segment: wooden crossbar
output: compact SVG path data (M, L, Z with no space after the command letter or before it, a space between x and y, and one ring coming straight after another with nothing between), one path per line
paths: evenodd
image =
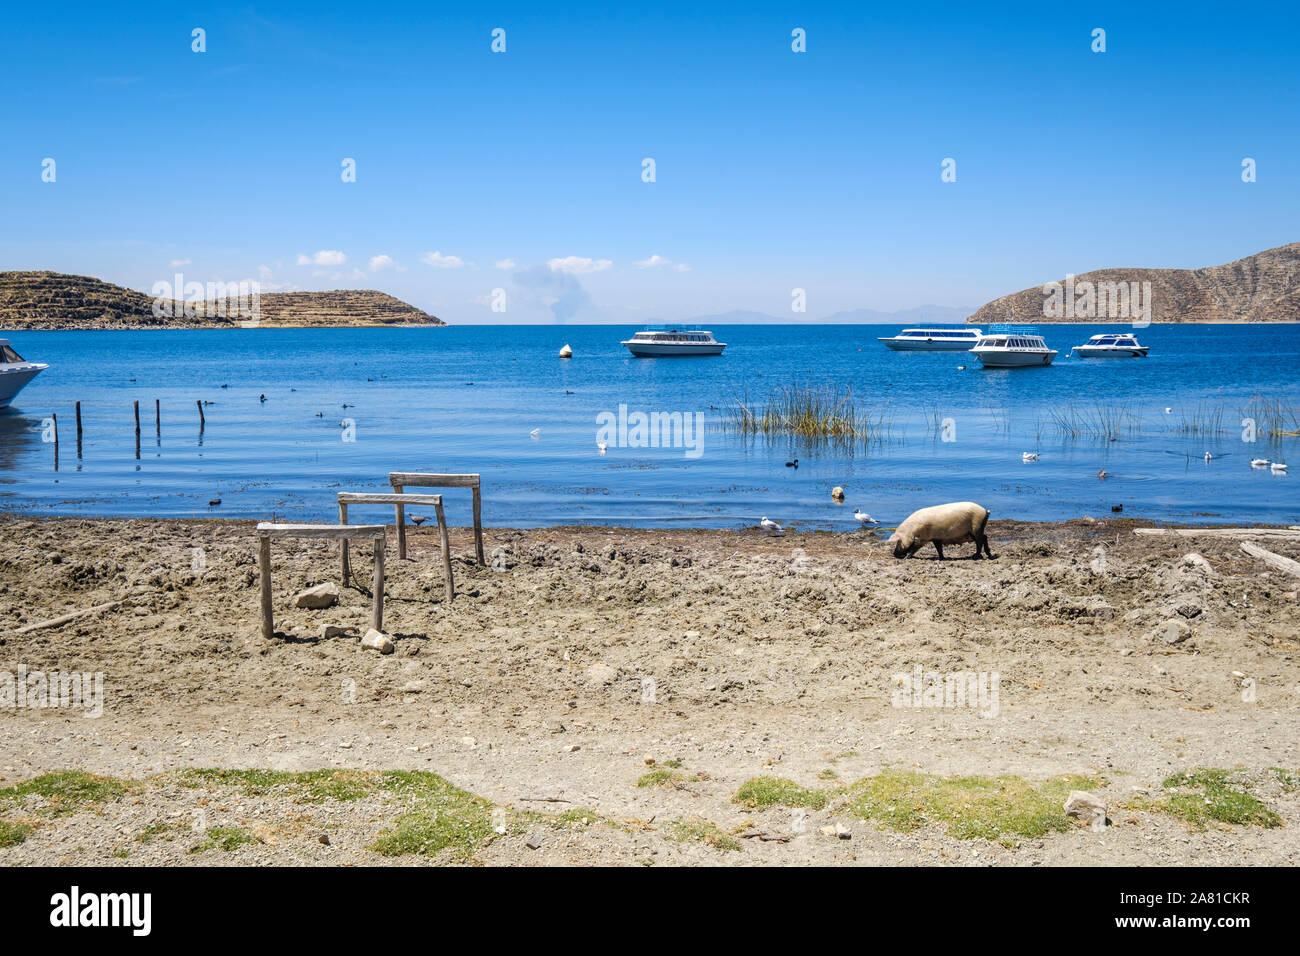
M444 565L445 591L448 603L454 599L455 592L448 531L440 494L373 493L359 493L339 492L338 496L339 526L348 526L349 506L365 504L393 504L395 509L399 540L399 559L405 559L404 513L407 506L429 506L434 508L440 532L442 556ZM341 573L345 586L351 577L348 538L343 536L341 548Z
M481 519L481 483L479 474L448 474L392 472L388 477L395 493L403 494L406 486L423 487L466 487L471 488L476 557L480 565L486 565L484 550ZM404 559L406 555L406 544L404 514L404 505L397 504L398 556Z
M386 529L383 525L274 524L258 523L256 534L259 544L259 570L262 637L268 641L273 640L274 632L271 569L271 540L276 539L301 538L316 539L341 539L345 547L349 538L374 539L374 567L372 589L372 629L383 631L384 566Z

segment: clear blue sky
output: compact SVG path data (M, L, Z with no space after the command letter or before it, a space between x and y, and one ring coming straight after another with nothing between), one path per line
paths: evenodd
M0 154L0 268L88 273L145 291L177 270L198 281L263 277L264 288L379 287L454 322L553 321L552 299L572 321L635 321L747 309L811 320L842 309L970 305L1072 272L1107 266L1203 267L1300 239L1300 14L1295 3L844 4L619 4L574 2L562 4L276 4L214 9L186 5L10 4L0 42L4 115ZM493 314L483 301L497 287L507 290L507 314ZM807 289L807 315L790 315L791 288ZM791 29L807 30L807 53L791 52ZM1258 182L1241 182L1242 158L1257 160ZM340 182L343 158L357 160L357 183ZM507 53L491 53L491 30L506 29ZM192 28L206 29L207 53L191 52ZM943 158L957 160L957 182L940 182ZM642 158L655 158L657 182L641 182ZM1094 27L1106 29L1107 52L1091 52ZM56 159L56 183L41 182L43 158Z

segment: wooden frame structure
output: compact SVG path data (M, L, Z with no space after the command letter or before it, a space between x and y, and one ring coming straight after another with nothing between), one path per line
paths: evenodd
M404 511L407 506L429 506L434 508L440 533L442 556L444 567L446 601L454 600L455 593L448 533L442 502L442 496L437 494L379 493L357 493L339 492L338 497L339 525L348 525L349 505L372 504L392 504L395 508L399 538L399 558L405 558L404 535ZM344 536L341 541L341 570L343 585L347 584L351 577L348 538Z
M259 560L262 637L268 641L274 638L271 568L271 539L305 538L310 539L372 539L374 543L374 567L372 593L373 597L371 626L374 630L383 631L384 566L386 529L383 525L357 525L279 524L263 522L257 525L256 533L259 540Z
M402 495L406 486L423 487L466 487L471 488L476 557L480 565L486 565L483 542L481 518L481 497L480 476L476 474L444 474L391 472L388 478L395 494ZM402 559L406 558L406 545L404 511L402 504L397 504L398 557Z

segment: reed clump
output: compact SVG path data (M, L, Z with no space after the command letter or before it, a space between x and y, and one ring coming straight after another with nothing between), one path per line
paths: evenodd
M729 413L724 417L723 426L742 435L789 436L818 441L853 442L868 441L884 437L889 431L891 421L883 409L873 411L858 407L850 387L841 389L834 386L815 386L797 383L775 389L764 399L752 402L747 394L735 399Z

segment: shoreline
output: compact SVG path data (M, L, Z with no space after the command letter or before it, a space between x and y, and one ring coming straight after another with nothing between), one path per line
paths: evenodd
M0 723L0 790L49 773L80 771L153 788L145 801L126 795L85 811L41 817L39 800L22 811L0 806L0 821L31 827L22 843L0 850L0 863L270 864L462 862L451 850L388 857L373 849L410 805L375 792L355 802L303 803L291 788L249 794L215 785L177 786L178 773L245 770L431 773L508 814L507 834L476 842L469 859L505 865L580 863L1077 865L1090 863L1177 864L1300 863L1300 790L1279 784L1270 767L1300 773L1300 579L1243 552L1233 536L1134 535L1133 521L990 522L995 560L969 561L970 544L940 563L929 549L906 561L855 534L602 528L484 529L487 568L473 563L470 531L451 529L456 600L445 602L437 529L408 528L409 561L397 561L389 527L384 626L396 648L386 656L362 649L354 635L321 636L322 625L366 629L371 560L353 552L358 586L341 587L337 606L317 611L290 606L299 590L339 579L335 543L277 541L272 554L276 639L260 638L256 544L250 523L221 519L4 518L0 520L6 630L0 634L0 671L103 673L103 715L94 720L62 709L8 709ZM1111 809L1105 836L1068 820L1039 836L961 837L930 819L902 829L865 813L853 795L901 778L946 781L975 776L1049 787L1084 777ZM1167 809L1169 779L1205 766L1238 775L1282 826L1188 822ZM897 687L919 667L927 674L999 674L994 708L897 704ZM815 795L801 823L788 804L747 801L743 794L770 777ZM205 805L212 825L248 834L228 850L212 849L187 823ZM1269 552L1300 560L1300 539L1260 539ZM90 607L98 611L50 626L49 621ZM536 815L580 809L584 820Z
M260 329L295 330L388 328L392 329L509 326L570 328L577 327L631 328L637 323L571 323L567 324L486 322L458 323L445 321L438 323L413 323L287 324L261 322L254 326L233 325L226 323L169 324L161 328L156 325L65 325L61 324L0 328L0 336L25 332L55 331L256 331ZM848 323L790 322L786 323L712 323L720 328L753 326L761 328L786 326L809 327L833 327L898 328L900 323ZM1142 327L1213 326L1241 326L1264 327L1300 325L1299 319L1292 321L1238 321L1226 322L1218 321L1152 322ZM1132 323L1124 321L1091 321L1065 322L1058 320L1037 319L1023 323L996 323L1053 326L1071 326L1133 328ZM956 325L966 326L987 324L968 321Z

